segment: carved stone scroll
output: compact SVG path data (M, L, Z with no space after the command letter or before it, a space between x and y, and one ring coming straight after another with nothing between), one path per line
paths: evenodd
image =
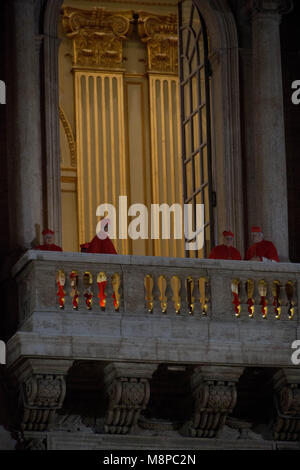
M157 366L150 364L111 363L104 368L106 388L109 399L108 409L106 415L104 428L106 433L117 434L126 434L131 432L134 426L138 421L141 411L145 409L148 403L150 396L150 388L149 381Z
M195 370L191 380L192 390L194 402L194 410L191 419L185 423L181 431L184 434L193 437L202 437L211 438L216 437L218 433L225 423L227 417L232 411L235 406L237 397L236 384L244 368L236 367L224 367L204 366L199 367Z
M20 389L21 419L21 427L22 431L45 431L50 429L55 419L56 411L61 408L65 397L66 391L65 377L73 361L65 360L41 359L30 358L25 361L16 369L15 373L21 385Z
M272 423L273 436L275 440L294 441L298 441L300 437L300 370L289 368L279 370L274 376L275 408L275 418Z

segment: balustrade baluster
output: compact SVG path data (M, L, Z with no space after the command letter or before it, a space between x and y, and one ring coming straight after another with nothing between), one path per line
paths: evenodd
M153 298L154 281L153 276L149 274L147 274L144 279L145 295L146 306L149 313L153 313L153 305L154 297Z
M172 298L173 303L176 314L180 314L181 306L181 295L180 297L181 283L180 278L177 276L172 276L171 281L171 286L173 295Z

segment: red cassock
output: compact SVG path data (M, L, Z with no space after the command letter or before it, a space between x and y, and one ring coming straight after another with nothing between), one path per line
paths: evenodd
M80 246L84 247L84 251L88 253L100 253L113 254L117 254L116 250L112 242L109 237L106 238L102 240L96 235L92 240L92 241Z
M240 254L238 250L232 246L228 247L227 246L223 244L224 245L219 245L214 247L211 252L209 256L210 259L214 259L233 260L240 260L242 259Z
M36 250L53 251L61 251L62 253L62 248L54 244L42 244L44 245L40 245L35 248Z
M277 251L275 245L271 242L266 240L262 240L262 241L254 244L248 249L245 258L245 260L250 260L254 257L259 257L261 262L262 261L262 257L279 262L279 259Z

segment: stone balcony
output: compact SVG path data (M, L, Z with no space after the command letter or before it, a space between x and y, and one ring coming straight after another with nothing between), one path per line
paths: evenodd
M143 422L148 430L155 425L151 420L145 424L149 403L154 410L166 387L173 402L189 393L191 405L182 416L177 412L178 427L189 442L193 438L211 439L218 436L234 409L244 409L246 404L239 403L239 389L242 395L256 373L256 384L268 388L264 399L271 403L275 395L277 402L272 427L272 438L276 441L298 441L300 432L300 370L291 362L292 344L299 336L298 298L299 294L300 265L211 260L29 251L14 266L13 275L16 281L19 306L19 323L17 331L7 344L7 365L22 385L23 414L21 418L23 432L35 435L57 428L57 419L72 393L82 387L88 395L91 389L96 390L104 404L102 434L123 434L134 433L137 425ZM162 429L169 425L159 421Z

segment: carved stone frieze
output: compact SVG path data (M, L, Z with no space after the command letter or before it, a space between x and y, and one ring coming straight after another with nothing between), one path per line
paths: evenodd
M141 411L145 409L148 403L150 396L150 387L149 380L156 368L156 365L144 364L112 363L104 368L107 394L109 398L109 403L104 426L105 433L120 434L126 434L130 432L137 423L140 416Z
M122 67L123 55L123 42L132 31L133 11L109 11L104 8L95 7L90 10L86 10L69 7L62 8L63 18L63 25L66 35L73 40L73 48L74 52L73 65L80 67L96 67L113 69Z
M274 375L274 380L275 402L276 416L272 424L273 436L275 440L298 441L300 436L300 371L293 369L282 369Z
M138 20L138 31L142 41L147 44L148 62L148 72L171 73L178 74L178 42L177 17L175 14L161 15L155 15L151 13L144 12L140 12Z
M242 372L243 368L215 367L206 366L197 368L194 372L191 382L194 404L194 411L190 420L186 422L181 431L184 434L194 437L206 437L211 438L216 437L218 433L225 423L227 416L231 413L235 406L237 397L236 384Z

